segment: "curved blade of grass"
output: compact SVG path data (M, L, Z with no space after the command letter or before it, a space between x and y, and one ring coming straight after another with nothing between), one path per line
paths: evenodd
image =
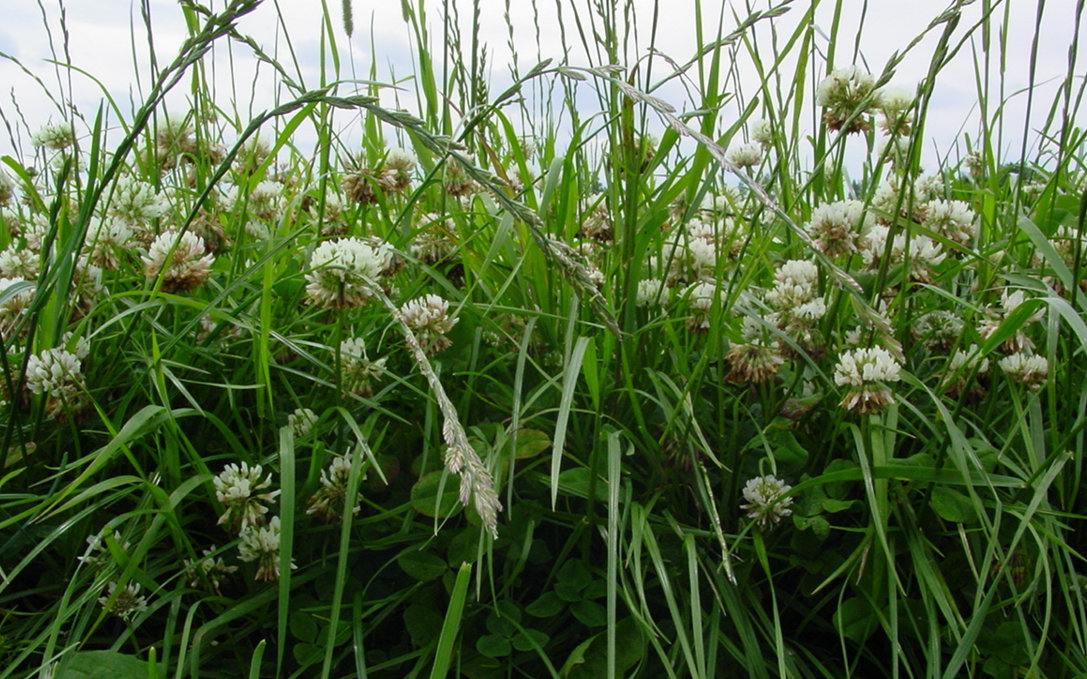
M460 566L452 592L435 653L435 659L429 679L444 679L449 669L454 651L454 643L460 627L460 622L466 602L468 587L471 577L471 564L465 563Z

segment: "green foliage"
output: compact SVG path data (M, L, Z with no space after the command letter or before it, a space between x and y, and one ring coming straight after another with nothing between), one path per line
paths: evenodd
M871 76L847 43L838 2L826 31L810 8L786 2L712 24L700 3L693 54L662 55L629 2L555 2L565 52L493 79L480 2L400 3L413 73L357 73L337 39L355 33L351 2L321 3L319 84L294 51L295 27L272 54L244 30L260 0L232 0L219 11L191 1L179 5L189 33L172 62L158 64L150 15L143 26L153 75L130 112L104 91L101 109L86 119L66 91L46 92L73 128L45 127L25 155L2 157L0 204L0 677L797 677L1087 677L1082 524L1087 360L1084 154L1072 71L1017 158L1001 156L1015 98L991 90L1007 51L999 1L969 28L966 3L955 3ZM922 174L924 134L945 69L974 49L980 129ZM215 81L227 40L274 75L276 98L263 113ZM904 95L889 88L907 55L928 61L928 77ZM166 107L179 83L189 84L185 111ZM510 53L517 55L521 27L507 14ZM534 13L536 44L550 28Z

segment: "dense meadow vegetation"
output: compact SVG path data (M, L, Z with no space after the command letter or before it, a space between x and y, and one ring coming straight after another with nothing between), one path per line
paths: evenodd
M563 39L587 60L553 59L496 78L477 30L477 4L404 2L399 26L353 26L350 3L313 6L322 13L320 82L306 85L288 39L273 51L246 35L246 20L262 0L180 1L189 36L128 109L105 92L98 110L75 110L59 92L53 120L28 120L8 105L2 115L14 149L0 164L0 677L853 677L1087 677L1084 451L1087 168L1075 37L1049 100L1002 91L1004 2L953 3L884 65L868 67L840 27L840 4L825 27L812 22L819 2L763 4L690 29L698 41L689 54L661 54L622 0L559 3ZM950 153L921 163L936 82L953 59L974 59L976 116ZM344 52L345 33L397 30L411 37L414 72L393 84L358 79ZM276 101L252 117L210 75L227 44L277 75ZM897 80L896 68L924 37L929 67L920 83ZM148 13L135 12L133 51L155 32ZM1027 129L1005 129L1013 106L1034 111ZM1061 21L1081 22L1084 5L1065 2Z

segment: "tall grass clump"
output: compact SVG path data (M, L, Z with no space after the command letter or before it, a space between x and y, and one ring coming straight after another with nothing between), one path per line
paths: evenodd
M839 2L696 4L688 54L662 52L668 7L617 0L556 2L554 8L504 3L505 47L485 37L494 3L402 1L398 25L376 25L352 2L315 4L316 53L274 0L181 1L172 9L187 32L176 53L166 58L147 4L134 14L131 37L139 75L129 108L69 55L66 11L41 13L54 40L53 76L5 54L57 106L49 123L4 107L11 150L0 166L0 622L0 679L11 677L994 677L1087 677L1084 438L1087 403L1087 192L1078 29L1062 73L1036 73L1042 23L1082 21L1083 3L1054 10L1039 2L1027 88L1009 92L1001 75L1009 55L1010 2L952 3L881 65L868 65ZM951 145L931 154L945 72L968 62L976 108ZM385 73L377 42L401 30L411 53ZM74 81L99 83L102 102L92 111L75 106ZM256 16L278 16L275 41L258 41L247 29ZM898 76L908 59L925 66L915 83Z

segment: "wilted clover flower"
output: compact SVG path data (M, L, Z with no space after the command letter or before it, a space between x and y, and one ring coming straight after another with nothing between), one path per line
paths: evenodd
M227 565L221 556L213 556L215 549L211 548L203 550L203 558L195 560L185 559L185 569L189 574L188 583L191 587L198 588L203 586L205 582L211 585L213 591L217 594L221 594L220 588L226 577L238 570L238 566Z
M99 604L109 612L127 621L132 616L147 610L146 599L140 595L140 585L135 582L130 582L122 589L118 590L117 582L109 582L106 593L98 599Z
M190 291L200 286L208 277L215 258L206 252L204 241L198 236L188 231L181 233L170 229L156 237L149 247L147 254L142 257L146 279L150 281L162 276L162 290L166 292L179 292Z
M339 521L342 517L346 502L349 477L351 469L351 458L347 455L338 455L333 458L328 467L322 470L320 480L321 487L317 491L310 499L307 513L315 515L326 522L332 522ZM360 508L356 497L352 509L352 514L357 514Z
M345 238L324 242L316 247L311 257L311 271L304 276L307 282L307 293L314 303L324 307L340 309L360 306L372 297L371 281L377 281L386 265L388 257L385 253L357 238Z
M790 506L794 500L786 494L793 488L772 475L751 478L746 484L742 492L744 498L747 502L741 505L741 509L746 510L748 517L755 520L759 528L764 530L777 524L783 518L792 515Z
M999 361L999 366L1003 372L1013 379L1033 390L1040 388L1047 378L1048 372L1048 363L1045 357L1023 351L1008 355Z
M440 296L433 294L427 294L422 297L408 301L400 308L400 315L405 324L415 332L417 338L425 353L433 354L448 348L453 343L445 336L459 320L449 316L449 302Z
M273 516L266 526L251 526L242 530L239 536L239 558L244 562L258 562L258 569L255 575L255 581L268 581L277 580L280 576L280 558L281 524L279 516ZM292 562L290 566L293 570L297 566Z
M311 431L318 418L315 412L308 408L296 408L288 417L288 424L292 429L294 436L297 438L304 436Z
M31 136L31 141L32 145L53 150L62 150L67 148L75 143L75 133L72 123L62 122L63 123L48 124L44 126Z
M434 214L424 213L415 219L415 223L422 226L410 245L411 254L422 263L432 265L455 256L457 247L454 238L455 231L451 220L441 218Z
M381 358L373 362L368 358L363 338L350 338L341 342L340 347L340 369L341 383L346 390L367 397L372 395L372 382L385 373L386 358Z
M225 510L218 520L218 525L226 524L242 531L262 523L268 508L264 503L270 503L280 494L280 490L258 493L271 486L271 473L264 479L261 465L250 466L245 461L240 464L229 464L213 479L217 500L225 505Z
M77 557L78 561L83 564L96 566L101 568L112 562L106 535L102 532L86 537L87 547L82 556ZM120 533L114 529L112 533L112 539L123 553L130 549L130 543L123 541Z
M763 152L763 146L757 142L747 142L731 147L726 154L726 159L739 169L748 170L758 165L762 162Z
M871 99L875 83L874 77L854 66L834 69L819 85L817 91L817 103L824 109L823 122L832 130L841 130L846 133L868 131L871 127L866 115L874 102Z
M881 347L853 349L841 355L834 371L835 382L841 386L850 386L849 390L841 402L840 406L863 414L876 413L893 402L893 395L885 383L900 381L901 366L891 353Z

